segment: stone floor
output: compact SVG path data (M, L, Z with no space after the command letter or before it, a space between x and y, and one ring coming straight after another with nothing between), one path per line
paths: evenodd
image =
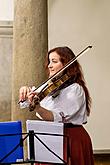
M95 164L96 165L110 165L110 154L99 154L101 155L97 154L95 156L94 154Z

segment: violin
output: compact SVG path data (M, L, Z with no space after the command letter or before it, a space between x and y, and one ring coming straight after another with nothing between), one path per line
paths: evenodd
M71 65L82 55L90 49L92 48L92 46L88 46L71 60L61 69L57 72L51 77L40 85L39 87L34 89L33 92L39 93L37 95L37 97L34 97L32 102L33 103L29 105L29 110L32 111L35 109L36 105L48 95L57 91L58 91L59 88L71 78L68 74L67 76L67 72L66 75L64 71Z

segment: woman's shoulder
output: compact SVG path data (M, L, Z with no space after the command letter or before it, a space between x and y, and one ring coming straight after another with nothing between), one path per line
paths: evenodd
M67 85L67 89L78 90L83 90L82 86L77 83L74 83L72 84L68 86Z
M84 91L82 86L77 83L74 83L70 85L65 88L64 87L64 92L70 93L74 93L73 92L77 94L84 94Z

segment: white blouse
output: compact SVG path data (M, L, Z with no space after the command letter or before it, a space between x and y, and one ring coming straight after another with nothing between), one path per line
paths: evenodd
M54 98L51 96L46 96L40 103L40 105L46 109L47 109L53 112L54 117L54 121L57 122L62 122L62 115L63 117L65 122L70 123L70 122L74 124L79 124L79 125L87 122L87 115L86 104L85 93L82 87L77 83L73 83L73 84L61 90L59 95Z

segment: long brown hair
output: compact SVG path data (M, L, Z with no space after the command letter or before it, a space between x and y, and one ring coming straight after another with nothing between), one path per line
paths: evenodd
M86 104L87 112L89 113L87 113L89 116L90 112L91 102L91 98L87 87L85 81L83 73L82 68L78 61L76 60L75 62L66 69L66 73L72 78L73 82L75 82L82 86L85 92L86 100ZM55 52L60 56L60 60L64 66L72 59L76 56L75 55L71 49L69 47L65 46L63 47L57 47L50 50L47 55L46 60L45 66L48 74L49 70L48 71L49 58L49 54L53 52Z

